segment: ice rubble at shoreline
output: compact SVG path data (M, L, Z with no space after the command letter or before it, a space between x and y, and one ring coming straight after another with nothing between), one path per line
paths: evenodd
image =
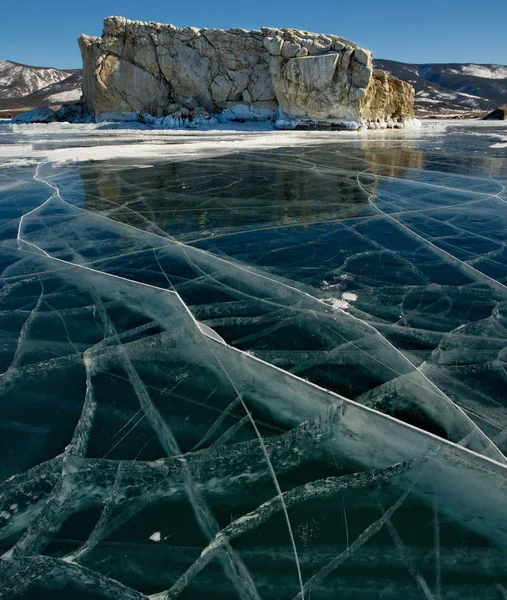
M320 120L306 117L296 118L289 118L280 109L275 115L272 111L260 108L252 108L246 105L239 104L226 109L221 114L211 114L198 107L191 112L184 108L173 115L158 117L148 114L132 112L103 113L96 119L90 115L83 113L82 106L63 106L58 110L54 110L47 106L40 107L17 115L12 118L12 124L45 124L57 122L67 122L72 124L115 123L129 123L135 126L143 126L155 130L193 129L206 131L220 126L225 127L237 125L239 129L254 127L260 124L275 130L344 131L388 130L419 129L422 123L417 119L404 117L392 120L378 119L374 121L331 118Z

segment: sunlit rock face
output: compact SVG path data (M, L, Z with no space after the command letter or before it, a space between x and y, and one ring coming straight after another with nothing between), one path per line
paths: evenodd
M372 71L372 53L337 35L310 33L302 30L265 28L260 30L179 28L169 25L131 21L121 17L110 17L105 20L102 39L83 35L79 39L84 68L83 91L87 107L99 116L105 113L145 113L159 117L173 116L191 118L194 110L203 110L225 120L277 120L280 127L317 127L356 128L360 126L376 127L402 127L413 115L414 92L412 86L380 71ZM182 116L182 109L190 112Z

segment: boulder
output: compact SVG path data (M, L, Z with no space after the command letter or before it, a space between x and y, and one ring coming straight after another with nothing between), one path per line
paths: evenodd
M484 116L484 120L507 120L507 107L502 107L496 109L490 113L485 117Z
M57 120L57 113L47 105L42 107L38 108L21 113L17 115L12 118L12 123L20 124L23 123L46 123L53 122Z

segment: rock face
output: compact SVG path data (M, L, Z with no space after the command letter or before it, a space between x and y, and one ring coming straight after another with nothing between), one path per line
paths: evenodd
M380 127L400 127L413 116L413 87L381 71L372 71L372 53L339 36L317 34L291 29L263 28L259 31L180 28L168 25L130 21L120 16L105 19L102 39L81 35L79 42L83 59L83 93L87 108L99 117L105 113L146 113L160 118L186 110L190 119L197 108L201 117L203 110L219 118L249 120L278 119L279 126Z
M496 109L488 114L484 119L485 120L507 120L507 107L502 107L504 108L500 108Z

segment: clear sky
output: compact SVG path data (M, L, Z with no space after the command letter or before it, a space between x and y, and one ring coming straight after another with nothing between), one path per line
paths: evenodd
M503 0L489 0L485 3L469 0L345 0L322 0L315 2L308 0L205 0L191 0L176 2L169 0L2 0L0 7L0 60L11 60L31 65L76 68L82 66L77 41L78 34L101 35L103 17L118 14L136 20L165 22L181 26L257 29L263 26L292 27L325 33L333 33L350 39L361 46L372 50L375 57L416 63L437 62L469 62L507 64L507 2Z

